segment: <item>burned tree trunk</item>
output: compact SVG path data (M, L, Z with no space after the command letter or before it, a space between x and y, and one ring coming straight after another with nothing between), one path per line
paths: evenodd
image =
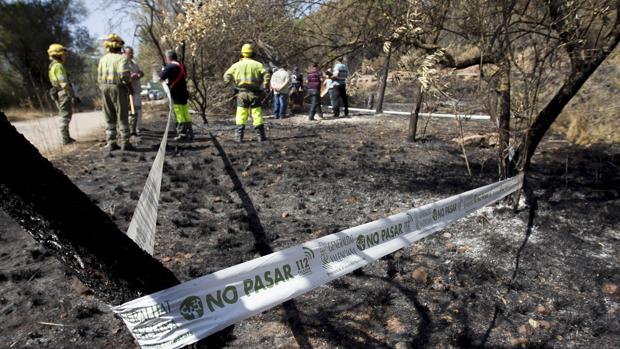
M0 207L15 220L38 242L65 265L86 285L91 289L97 297L110 304L119 304L175 285L179 282L172 272L136 245L128 236L118 229L114 222L59 170L40 154L8 121L4 114L0 112L0 149L2 149L2 161L5 165L0 172Z
M385 91L387 86L387 82L389 74L389 68L391 57L392 52L392 48L390 47L387 53L382 71L382 74L379 86L377 102L376 107L376 113L383 113L383 107Z
M419 116L419 114L422 102L423 96L421 85L417 80L415 80L413 90L413 105L412 110L410 115L409 124L408 130L407 141L412 142L416 142L417 127Z
M510 61L508 57L504 57L499 66L499 85L497 89L497 106L496 111L497 115L495 115L497 122L499 138L498 153L498 157L499 173L500 179L505 179L510 175L509 171L508 160L510 129L511 102L510 71Z

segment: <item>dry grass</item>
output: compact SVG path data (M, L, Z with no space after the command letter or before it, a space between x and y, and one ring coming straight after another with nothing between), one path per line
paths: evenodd
M620 49L616 49L598 69L569 104L552 127L557 132L564 133L569 141L573 143L586 146L598 143L620 143L620 117L620 102L616 99L620 91Z
M6 115L9 121L13 122L17 121L21 121L30 120L52 116L58 114L55 112L53 112L36 109L28 108L22 108L13 107L2 110Z

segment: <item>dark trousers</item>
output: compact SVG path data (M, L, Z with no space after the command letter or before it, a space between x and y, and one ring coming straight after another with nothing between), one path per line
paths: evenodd
M344 116L348 116L349 112L348 107L348 99L346 91L346 84L340 84L333 87L333 99L336 103L336 105L333 105L334 115L335 117L339 117L340 113L340 104L338 103L341 99L344 109Z
M308 95L309 95L311 100L310 113L309 112L310 119L313 119L315 114L318 113L321 118L323 114L321 103L320 90L310 89L308 91Z

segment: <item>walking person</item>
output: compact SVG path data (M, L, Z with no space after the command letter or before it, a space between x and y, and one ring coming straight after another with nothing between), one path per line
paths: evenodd
M141 85L140 80L144 75L144 73L134 59L134 51L132 47L126 46L124 49L124 54L128 61L130 73L132 92L131 96L134 109L129 115L130 136L139 136L139 129L141 125L142 112L141 91Z
M117 125L119 126L121 137L121 144L120 148L123 150L136 150L130 142L130 133L128 121L128 105L131 86L130 83L130 74L128 60L121 52L125 42L116 34L109 34L104 41L104 46L107 52L99 61L98 70L98 81L100 89L102 93L102 99L107 126L106 129L107 150L111 151L119 149L117 141Z
M272 90L274 94L274 115L277 119L284 118L286 115L287 101L289 93L290 85L290 79L289 74L287 70L287 66L284 64L272 75L270 84Z
M49 58L51 62L49 66L48 76L52 87L50 90L50 96L57 106L60 120L59 127L63 145L67 145L75 142L74 138L70 138L69 127L73 111L72 104L72 100L75 96L64 65L67 49L60 44L51 44L47 51Z
M165 54L166 64L160 74L160 80L166 80L169 87L177 124L177 137L173 138L176 140L193 140L194 136L193 131L192 122L188 107L189 94L186 81L187 76L184 65L178 61L178 57L176 51L172 50L168 50Z
M340 106L338 103L334 104L334 102L338 102L342 101L342 104L344 108L344 114L347 118L349 113L348 106L348 98L346 90L346 81L348 77L349 72L347 66L343 63L337 61L334 66L333 73L333 96L334 96L332 104L333 109L334 113L334 117L338 118L340 114Z
M239 143L243 141L244 131L248 117L251 116L253 125L259 142L265 141L266 139L262 109L262 97L266 88L270 82L270 73L264 68L263 64L253 59L254 55L252 44L243 44L241 51L241 59L230 67L225 73L223 78L226 83L234 82L239 91L237 95L236 123L235 134L235 141Z
M314 116L318 113L318 118L321 119L323 118L323 113L321 105L321 98L320 94L323 77L321 72L318 67L317 63L313 63L309 68L307 75L307 84L308 94L311 99L311 103L309 115L309 119L310 121L314 120Z

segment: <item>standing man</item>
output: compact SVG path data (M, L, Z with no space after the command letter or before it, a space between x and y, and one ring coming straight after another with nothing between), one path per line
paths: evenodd
M271 88L274 93L274 114L277 120L286 116L286 112L287 102L290 85L290 79L289 74L287 70L287 66L284 64L274 73L271 79Z
M341 100L344 108L344 114L346 118L349 114L348 105L348 97L346 91L346 80L349 74L347 66L341 62L337 61L334 66L333 73L333 100L332 105L334 113L334 117L339 117L340 113L340 106L338 102Z
M323 77L321 72L318 67L318 63L313 63L309 68L307 74L307 82L308 94L311 99L311 105L308 119L311 121L314 120L315 113L318 113L318 118L321 119L323 118L323 113L321 105L321 98L320 94Z
M58 109L60 120L60 131L63 145L74 143L76 141L70 137L69 130L69 126L72 115L72 100L74 96L73 90L66 71L63 64L66 58L66 48L60 44L55 43L50 45L47 51L50 61L48 74L51 85L50 94Z
M234 82L239 91L237 98L235 142L243 142L244 129L249 115L251 115L255 131L259 142L266 140L261 103L261 98L267 86L269 86L270 75L263 65L263 64L252 59L254 56L253 47L249 44L243 44L241 51L241 59L230 67L224 74L224 81L227 83Z
M132 92L131 96L134 108L133 112L129 114L129 118L130 136L138 136L139 132L139 128L141 125L142 110L141 95L141 85L140 80L144 75L137 63L134 60L134 51L132 47L126 46L124 50L125 57L127 58L129 67L131 82L131 88Z
M98 70L98 80L99 86L102 92L102 99L107 124L106 133L107 142L106 149L109 151L120 149L117 143L117 124L119 125L121 136L121 150L136 150L130 142L130 134L128 120L128 104L131 85L128 59L121 53L124 42L117 34L109 34L104 41L104 46L107 52L99 61Z
M169 87L177 123L177 136L174 140L184 140L188 139L193 140L194 137L191 117L189 113L188 104L189 94L186 81L187 75L183 64L178 61L177 53L173 50L168 50L166 53L166 64L160 74L161 80L166 80Z

